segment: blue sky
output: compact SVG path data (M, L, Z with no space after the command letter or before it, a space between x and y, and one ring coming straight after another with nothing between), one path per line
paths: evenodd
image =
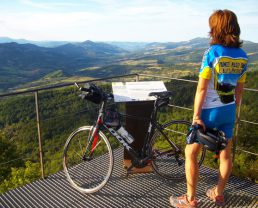
M233 11L237 14L241 30L241 39L248 40L258 43L258 0L150 0L51 0L0 0L0 37L22 38L32 40L56 40L79 41L91 40L94 41L143 41L172 42L189 40L198 37L208 37L208 19L211 13L217 9L229 9Z

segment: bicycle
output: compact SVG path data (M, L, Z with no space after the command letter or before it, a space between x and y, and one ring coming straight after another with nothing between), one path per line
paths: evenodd
M168 105L169 99L172 95L171 91L156 92L152 92L148 95L156 97L154 107L149 122L149 127L147 131L142 150L138 152L118 133L115 127L106 124L104 120L107 110L107 103L113 100L113 94L107 94L95 85L90 84L86 87L80 87L75 83L79 90L83 92L85 99L100 104L99 114L94 125L90 126L84 126L80 127L70 134L64 147L63 160L64 171L67 178L71 185L77 190L83 193L93 193L99 191L108 181L112 172L114 163L113 152L109 139L113 138L123 145L124 148L128 151L132 158L132 165L127 169L128 173L134 167L144 167L151 163L153 169L157 174L166 179L181 180L185 178L184 167L184 150L186 143L185 138L191 124L190 122L181 120L172 120L163 124L158 121L157 114L160 108ZM201 165L205 156L205 148L202 148L198 157L198 164Z

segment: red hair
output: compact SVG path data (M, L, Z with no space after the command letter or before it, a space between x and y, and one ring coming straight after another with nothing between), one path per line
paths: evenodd
M218 44L229 47L237 47L237 48L241 47L242 43L239 38L240 34L240 28L238 22L237 17L234 12L233 12L229 10L217 10L210 16L209 21L210 30L209 34L211 38L211 42L210 43L211 45Z

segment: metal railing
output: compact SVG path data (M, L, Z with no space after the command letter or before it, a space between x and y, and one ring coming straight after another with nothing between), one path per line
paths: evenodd
M250 124L258 126L258 123L256 122L240 119L241 113L241 109L242 101L241 101L238 107L237 111L235 127L235 130L233 138L233 163L234 163L236 152L236 151L240 151L257 156L258 156L258 154L252 152L237 148L238 139L239 135L239 126L241 122ZM197 85L198 81L185 79L175 78L161 76L155 75L143 74L139 74L139 76L152 77L158 78L161 79L175 80L179 81L196 83ZM168 106L179 108L181 109L193 111L193 109L179 106L174 105L170 105ZM258 89L246 88L244 88L244 92L245 91L255 92L258 93Z
M39 101L38 94L39 92L49 90L61 88L72 86L74 85L74 82L70 83L65 83L57 85L50 86L38 88L16 92L12 92L3 94L0 95L0 98L9 97L14 96L27 94L32 93L34 93L35 101L36 121L38 138L38 142L39 158L41 170L41 176L44 180L45 176L44 166L43 159L42 140L41 134L42 135L40 114L39 113ZM115 79L128 77L132 77L132 76L136 77L135 80L137 81L139 78L138 74L127 74L125 75L115 76L103 78L95 79L84 81L77 82L78 84L89 83L89 82L106 81L111 79Z
M39 157L41 168L41 177L45 179L43 156L42 151L43 153L42 144L42 138L41 120L39 112L39 100L38 93L41 91L56 89L60 88L67 87L74 85L74 83L67 83L63 84L45 87L32 89L30 90L26 90L18 92L14 92L3 94L0 95L0 98L8 97L13 96L31 93L34 93L35 101L36 121L37 129L38 141ZM114 79L126 78L131 77L136 81L140 81L143 77L153 78L161 80L169 80L173 81L174 80L182 82L198 83L194 80L183 79L179 78L174 78L163 76L145 74L141 74L135 73L133 74L129 74L117 76L95 79L85 81L81 81L77 83L80 84L87 83L89 82L106 81ZM254 125L258 125L258 123L251 121L240 119L240 106L237 111L236 128L233 143L233 159L235 158L236 150L238 151L242 151L248 154L252 154L253 155L258 156L258 154L248 151L240 149L237 149L238 136L239 130L239 126L240 122L242 122ZM172 107L190 111L194 110L191 108L184 107L170 104L169 106ZM244 88L245 92L246 91L258 92L258 90L254 89Z

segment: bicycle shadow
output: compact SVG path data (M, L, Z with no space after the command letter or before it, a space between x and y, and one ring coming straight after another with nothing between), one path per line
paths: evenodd
M96 193L96 195L103 196L107 196L114 197L112 196L121 197L119 196L128 197L142 197L147 194L145 193L149 193L151 192L159 187L166 185L167 186L174 187L176 186L181 187L182 185L182 181L177 181L179 182L166 180L152 173L137 173L139 174L134 174L127 177L116 176L110 178L108 184L103 189ZM155 195L155 197L163 196L165 195L160 193Z

